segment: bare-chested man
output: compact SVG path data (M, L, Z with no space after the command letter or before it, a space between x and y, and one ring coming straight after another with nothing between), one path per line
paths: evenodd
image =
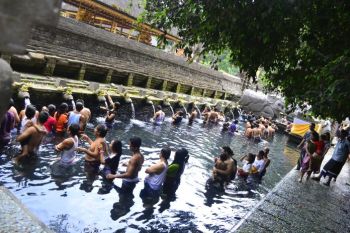
M140 147L142 142L141 138L137 137L133 137L129 139L129 146L132 153L132 155L128 163L127 168L125 173L121 174L114 174L116 175L111 174L107 175L107 179L121 178L123 179L122 184L121 191L131 193L139 181L138 174L141 169L142 166L144 161L144 157L143 156L140 152Z
M39 115L37 123L27 128L18 136L16 140L21 143L22 150L20 155L17 156L14 160L16 163L21 161L22 159L27 158L31 158L35 156L36 156L37 152L42 141L47 132L45 128L44 124L47 120L49 116L50 115L46 112L42 111Z
M218 121L219 115L216 108L213 109L215 110L210 111L209 115L208 116L208 123L217 123Z
M192 124L195 119L197 118L197 114L198 114L196 109L194 108L192 108L192 110L190 114L188 114L189 116L188 115L188 120L189 124Z
M96 138L94 141L84 134L82 135L82 139L88 142L90 146L89 149L78 147L76 150L79 152L83 152L85 153L85 157L84 170L86 173L88 179L94 179L94 178L97 174L99 170L100 162L100 153L104 153L106 156L108 153L108 148L105 139L105 137L107 133L107 127L103 124L98 124L94 130L94 134Z
M268 135L269 137L273 137L275 133L275 129L273 128L271 123L269 123L268 130Z
M222 149L220 157L216 158L215 159L215 165L213 169L213 177L214 181L217 181L222 185L227 182L234 178L237 170L237 163L233 158L232 160L233 152L230 147L224 146Z
M260 128L256 125L254 125L254 128L252 130L252 135L254 140L257 141L261 141L262 132L261 132Z
M84 100L80 99L79 99L75 102L79 103L79 102L83 105L83 109L80 112L81 115L84 116L84 120L83 124L84 122L83 129L87 128L86 127L86 124L90 121L91 117L91 113L90 109L84 106Z

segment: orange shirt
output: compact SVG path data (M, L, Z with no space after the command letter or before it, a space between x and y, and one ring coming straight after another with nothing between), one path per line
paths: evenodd
M58 119L56 118L57 112L56 112L54 116L55 117L57 121L56 120L55 131L58 133L60 133L65 131L65 127L68 121L68 117L67 114L61 114L58 118Z

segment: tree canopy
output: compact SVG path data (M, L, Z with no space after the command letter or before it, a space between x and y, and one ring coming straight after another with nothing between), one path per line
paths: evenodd
M144 17L146 21L163 30L168 31L172 28L177 28L178 34L183 40L178 46L185 48L187 55L191 53L190 48L196 44L202 44L204 53L212 52L220 55L224 51L230 51L232 63L244 71L254 79L257 69L264 69L267 86L270 90L277 90L284 95L288 104L295 106L306 102L311 105L313 113L322 117L331 117L339 120L349 116L350 110L350 76L350 1L344 0L335 1L329 0L222 0L146 0L146 13Z

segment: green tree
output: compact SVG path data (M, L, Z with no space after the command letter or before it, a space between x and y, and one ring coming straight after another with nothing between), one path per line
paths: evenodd
M307 102L312 105L313 114L323 117L330 117L340 120L349 115L350 111L349 96L350 84L350 1L346 0L333 1L329 0L218 0L147 0L145 20L155 26L167 31L174 27L178 29L178 34L183 40L178 46L186 48L187 54L191 54L190 48L195 44L199 43L203 45L203 53L211 52L219 54L226 50L230 51L230 59L232 63L246 72L254 79L258 68L264 68L267 86L271 90L278 90L285 96L287 103L293 106Z

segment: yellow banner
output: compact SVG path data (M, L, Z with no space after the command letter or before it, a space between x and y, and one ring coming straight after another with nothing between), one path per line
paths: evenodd
M298 135L302 137L303 137L305 133L309 130L310 124L294 124L294 122L291 129L291 133L294 134ZM321 125L320 124L316 124L315 130L319 133L320 129L321 129Z

